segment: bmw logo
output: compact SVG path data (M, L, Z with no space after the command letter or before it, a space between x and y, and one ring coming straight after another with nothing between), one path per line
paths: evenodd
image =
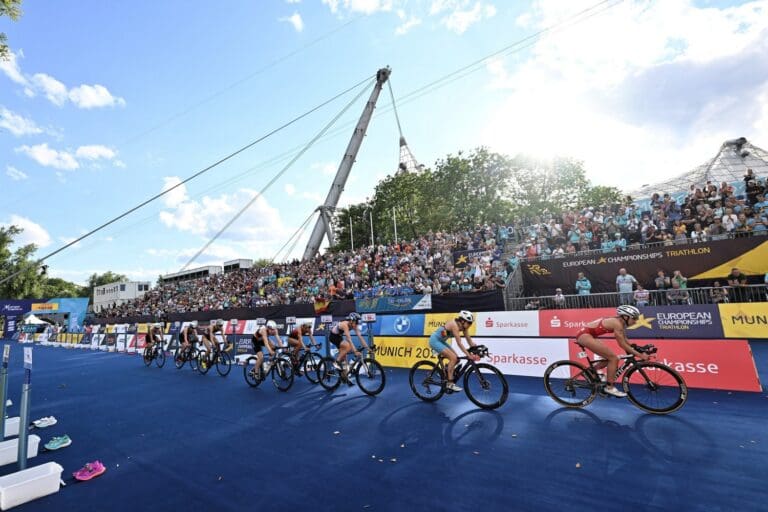
M394 326L395 332L399 334L404 334L409 330L411 322L407 316L399 316L395 319Z

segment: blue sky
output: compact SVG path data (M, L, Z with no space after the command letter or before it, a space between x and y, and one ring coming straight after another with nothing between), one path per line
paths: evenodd
M393 70L391 82L397 98L590 6L597 1L389 0L226 1L221 7L201 2L25 2L20 22L0 21L15 56L0 66L0 180L7 197L0 205L0 224L16 223L26 229L24 240L37 242L43 255L247 143L389 64ZM569 155L585 160L592 181L628 189L685 171L714 155L723 140L745 135L757 146L768 147L768 2L625 1L587 20L541 38L524 50L490 59L471 74L398 106L404 132L416 157L428 166L447 154L483 145L511 154L525 150L542 156ZM154 281L158 274L176 271L352 97L348 96L220 166L212 172L50 260L51 274L81 282L91 273L111 270ZM364 101L360 99L337 124L338 132L317 142L199 261L200 265L238 258L271 257L325 196ZM362 201L380 178L396 169L399 134L384 91L341 203Z

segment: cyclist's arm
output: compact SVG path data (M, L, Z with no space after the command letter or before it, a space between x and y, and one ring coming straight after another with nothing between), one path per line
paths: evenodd
M265 330L264 332L259 331L259 336L264 340L264 344L266 347L271 357L274 357L275 353L274 347L273 346L270 340L268 335Z
M634 355L636 357L643 359L644 355L641 354L631 346L627 339L625 331L623 325L618 325L614 329L614 335L620 347L628 354Z
M294 340L298 341L301 347L301 349L306 350L308 350L307 349L303 341L303 337L300 333L297 339L290 336L288 338L289 346L290 344L290 340Z
M355 324L355 331L362 344L366 349L370 349L369 345L367 343L361 333L360 327L359 324Z
M308 333L308 335L310 339L312 345L315 346L319 345L316 341L311 330Z
M450 322L450 329L447 324L446 326L453 335L457 344L463 353L468 357L470 355L467 350L464 346L462 342L462 334L459 328L455 322Z

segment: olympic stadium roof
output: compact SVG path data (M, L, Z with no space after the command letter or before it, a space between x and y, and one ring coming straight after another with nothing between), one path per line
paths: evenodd
M716 156L695 168L680 175L664 181L648 185L644 185L629 194L636 199L649 198L654 193L668 192L673 195L681 193L688 193L690 185L703 186L709 179L718 186L724 181L733 185L737 194L743 194L745 185L743 179L746 169L751 168L756 176L761 177L768 176L768 152L748 142L746 137L725 141L720 148Z

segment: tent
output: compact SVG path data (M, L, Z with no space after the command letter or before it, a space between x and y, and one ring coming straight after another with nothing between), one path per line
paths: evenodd
M33 314L28 315L24 320L26 324L40 325L41 324L48 324L48 322L46 322L40 319Z

